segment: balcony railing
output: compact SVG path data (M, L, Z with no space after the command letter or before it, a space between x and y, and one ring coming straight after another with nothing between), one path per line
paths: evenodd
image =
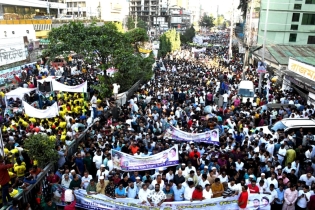
M52 20L50 19L37 20L33 19L25 19L23 20L0 20L0 25L7 24L52 24Z

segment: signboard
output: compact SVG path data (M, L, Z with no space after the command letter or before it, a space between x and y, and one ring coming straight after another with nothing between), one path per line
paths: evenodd
M306 78L314 81L315 79L315 67L298 61L294 60L290 58L289 60L288 69L293 72L302 76Z
M258 74L262 73L266 73L267 64L263 62L258 62L257 72Z
M112 156L114 168L116 168L123 171L137 171L155 169L159 167L167 167L177 165L179 164L178 151L178 147L179 146L175 145L169 149L151 156L142 157L140 156L134 156L115 150L112 149Z
M157 50L159 50L160 45L160 41L154 41L153 40L152 49Z
M243 46L244 45L239 44L238 48L239 46L239 53L241 54L245 54L246 50Z
M21 61L26 60L27 54L27 50L24 43L23 37L15 37L13 38L6 38L0 39L0 66L9 64Z

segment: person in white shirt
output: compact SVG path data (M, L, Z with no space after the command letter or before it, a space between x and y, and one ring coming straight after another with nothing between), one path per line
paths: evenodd
M156 179L152 181L151 185L152 184L154 186L159 183L157 182L160 182L160 189L163 190L164 186L164 180L163 182L162 177L159 173L159 175L157 175Z
M70 179L68 174L66 174L62 180L61 185L62 186L66 188L69 188L70 184L70 182L73 180Z
M309 186L304 186L304 189L303 190L299 190L298 194L297 203L297 207L299 207L301 209L306 209L307 205L307 204L310 200L311 193L309 191ZM311 207L314 208L314 206Z
M207 184L210 184L208 180L207 179L207 175L206 174L202 174L202 177L198 184L202 186L203 190Z
M243 170L244 164L245 163L241 162L241 158L240 160L238 157L237 162L235 162L236 167L236 171L238 171Z
M265 194L271 195L271 200L269 201L270 203L274 203L277 198L278 198L278 194L276 190L275 191L275 186L272 184L270 184L269 188L268 188L262 193Z
M229 179L228 181L228 176L227 176L225 171L222 171L222 175L221 173L218 177L219 178L221 183L225 183L224 182L228 183Z
M104 164L101 164L100 168L101 169L97 170L97 174L96 175L98 179L98 183L100 178L98 177L105 176L103 177L108 177L109 173L108 169L107 171Z
M287 172L285 173L290 174L292 169L296 169L295 170L297 169L293 168L291 163L289 162L287 166L285 168L284 166L283 172Z
M265 173L261 173L261 177L258 177L257 179L257 183L260 183L261 180L263 180L264 182L263 188L264 187L266 190L268 186L267 184L267 180L265 176Z
M90 174L86 171L85 170L84 175L81 179L81 186L83 189L87 189L86 188L89 184L91 179L93 179L92 175L88 175Z
M166 179L169 183L169 181L174 179L174 175L173 170L169 170L169 171L166 175Z
M90 102L93 110L93 118L94 120L97 116L97 98L98 94L99 93L95 92L94 93L93 97L92 97Z
M191 197L192 199L192 194L195 189L194 183L192 178L188 178L188 185L186 188L185 186L184 197L186 201L190 201Z
M116 83L114 83L113 86L113 91L115 99L117 99L117 97L120 87L120 85Z
M313 176L312 175L309 171L307 174L305 174L301 175L299 180L301 181L305 181L305 183L307 186L311 186L314 181L315 183L315 177Z
M93 158L93 162L95 165L96 169L99 169L102 164L103 160L102 159L102 151L100 150L98 150L94 156Z
M286 155L286 150L283 143L282 145L281 143L281 147L279 148L277 156L278 156L279 163L282 164L283 161Z
M204 189L203 190L203 196L207 201L207 199L211 199L213 195L210 184L206 184Z
M262 194L265 190L266 192L267 187L266 189L265 181L264 180L260 180L259 184L258 182L259 193Z
M268 189L272 183L273 184L275 189L279 188L278 187L278 182L276 178L275 179L276 174L274 172L273 174L272 172L271 177L267 178L267 181Z
M147 197L148 199L148 195L150 192L150 190L148 189L146 184L143 184L141 189L140 190L138 194L138 198L141 203L144 204L148 203Z

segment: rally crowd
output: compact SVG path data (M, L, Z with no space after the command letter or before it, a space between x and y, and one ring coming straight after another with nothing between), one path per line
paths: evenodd
M307 105L305 100L291 90L282 90L275 85L269 85L269 76L265 77L264 89L261 94L256 92L254 102L241 103L241 96L237 95L238 85L242 79L242 55L234 51L233 58L228 59L228 43L223 41L222 46L208 47L203 57L192 53L190 47L184 46L181 51L170 54L157 61L154 78L139 88L132 98L118 110L111 112L105 119L104 114L115 102L115 97L101 99L92 88L88 89L90 96L89 101L84 94L60 93L50 96L48 100L56 101L60 107L59 118L40 120L22 115L4 116L3 137L6 155L11 155L15 165L4 165L4 158L0 159L0 183L2 187L2 197L4 203L18 193L18 189L34 183L41 169L37 167L36 160L32 160L23 149L23 143L31 133L47 135L56 142L56 149L60 157L57 171L51 171L47 179L51 192L58 192L59 186L70 189L85 189L88 194L102 194L112 198L135 198L145 205L160 206L163 202L198 201L236 196L240 209L246 209L249 194L264 194L272 196L270 201L266 196L261 202L269 202L270 206L257 207L256 209L315 209L315 164L313 164L314 150L311 144L315 137L309 133L304 133L302 127L297 133L286 133L281 130L268 135L256 127L271 124L284 118L314 118L314 107ZM171 147L176 144L180 147L179 155L180 165L145 171L124 172L115 168L111 151L113 149L132 155L145 157L156 154ZM181 142L163 137L163 132L171 126L176 127L186 132L197 133L218 129L220 134L220 145L191 142ZM88 128L86 138L79 143L78 151L69 157L67 147L84 128ZM91 85L97 82L94 74L85 73L76 76L66 75L63 79L63 83L76 81L87 80ZM51 196L45 198L39 191L36 202L43 209L56 209L56 205ZM253 66L249 66L245 73L245 79L250 80L258 87L258 76ZM280 103L287 106L276 109L256 109L268 103ZM10 177L1 172L8 169ZM26 74L25 78L37 79ZM210 108L209 112L205 113L205 107ZM221 38L227 40L224 33ZM37 84L34 82L27 85Z

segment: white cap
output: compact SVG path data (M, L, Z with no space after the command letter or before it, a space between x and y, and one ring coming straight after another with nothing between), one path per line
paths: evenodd
M249 178L255 178L255 176L254 175L250 175Z
M105 178L103 177L105 176L100 176L99 178L100 180Z
M216 168L217 167L212 167L211 170L215 170Z
M261 176L265 176L265 173L261 173Z
M104 163L103 165L102 163L100 167L105 167Z
M164 171L163 168L158 168L158 171Z
M74 170L69 171L72 173L73 173L76 171Z
M139 175L137 178L136 176L136 179L140 179Z
M205 166L203 167L208 169L208 166Z
M276 167L278 168L276 169L282 169L281 165L280 165Z

